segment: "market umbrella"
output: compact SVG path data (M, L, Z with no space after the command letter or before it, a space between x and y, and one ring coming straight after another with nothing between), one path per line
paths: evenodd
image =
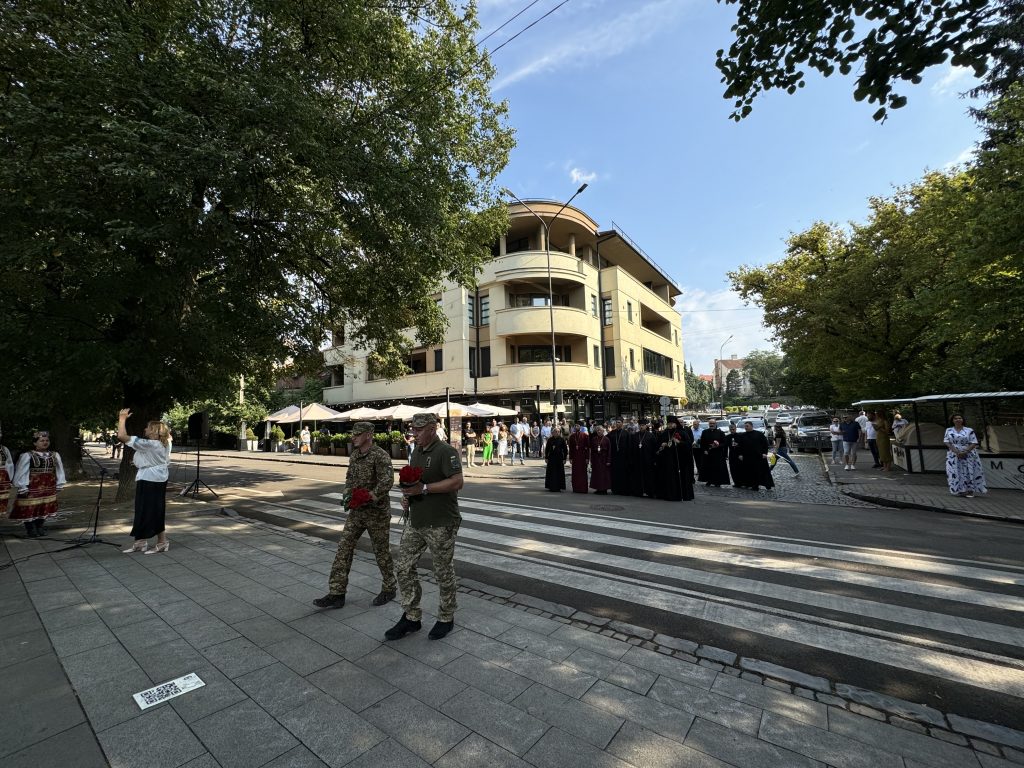
M377 419L404 420L409 420L417 413L424 412L424 408L416 407L404 404L399 404L389 408L378 411Z
M347 421L374 420L382 418L380 410L365 407L357 408L342 412L329 421Z
M462 404L455 402L442 401L436 405L426 408L424 412L430 412L442 417L447 418L449 412L452 418L463 418L467 416L474 416L479 417L491 415L490 411L472 406Z
M486 404L481 402L477 402L470 405L469 407L481 411L480 416L519 416L518 412L514 410Z
M268 416L266 421L271 422L285 421L289 417L298 413L298 406L294 405L290 405Z
M318 403L311 403L302 407L301 416L298 407L290 406L296 410L285 416L275 419L280 423L293 423L301 421L310 421L314 422L335 419L340 413Z

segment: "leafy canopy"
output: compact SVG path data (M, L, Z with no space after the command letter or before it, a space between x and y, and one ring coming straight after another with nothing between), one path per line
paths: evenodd
M291 0L170 0L143 3L44 0L0 5L0 145L0 219L6 223L0 246L0 281L6 292L0 319L0 354L6 362L4 401L10 408L80 419L128 404L150 416L178 403L217 397L244 373L249 381L270 382L278 363L316 361L328 329L346 324L350 339L371 350L382 375L396 374L408 343L402 329L424 344L440 339L443 320L429 297L442 278L469 284L505 222L492 185L513 144L503 105L492 102L487 85L493 70L475 49L473 11L459 17L448 0L337 0L326 4Z

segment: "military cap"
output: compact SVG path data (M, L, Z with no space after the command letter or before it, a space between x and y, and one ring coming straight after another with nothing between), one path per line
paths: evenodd
M427 412L418 413L413 416L411 423L414 428L420 428L437 423L437 417L434 413Z
M365 421L359 421L354 424L351 430L351 434L353 436L369 432L372 433L374 430L373 424Z

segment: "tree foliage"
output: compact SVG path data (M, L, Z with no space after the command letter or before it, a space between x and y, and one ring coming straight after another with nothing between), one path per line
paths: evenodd
M786 394L785 383L785 364L783 356L777 353L760 350L756 350L748 353L745 358L744 369L754 391L754 397L771 398Z
M750 113L754 99L763 91L780 88L791 94L805 85L806 70L815 70L828 78L837 71L846 76L856 71L854 98L881 105L873 115L877 121L885 118L889 110L903 107L908 99L896 91L898 82L920 83L925 69L949 61L953 65L971 68L978 77L988 74L986 88L989 93L1001 93L1024 75L1021 32L1024 15L1024 0L951 0L934 2L859 0L718 0L737 7L735 39L727 50L718 50L716 64L726 85L725 97L735 101L731 118L738 121Z
M709 382L703 380L695 373L691 363L684 371L685 387L688 403L688 405L694 408L700 408L707 407L714 399L713 385Z
M339 0L325 4L291 0L168 0L152 3L38 1L0 4L0 147L0 217L5 223L0 249L0 278L6 293L0 320L0 354L5 362L4 405L13 412L72 423L130 405L142 419L158 415L173 403L217 398L239 375L269 383L279 362L321 365L319 348L329 328L347 324L350 339L372 351L379 373L399 372L407 342L400 331L408 327L422 344L439 340L443 321L430 296L444 277L468 284L506 221L492 184L513 145L503 105L492 103L487 85L493 71L475 49L473 12L460 18L447 0Z
M931 174L888 198L872 199L868 220L846 229L820 222L790 238L785 259L762 267L742 267L729 275L737 292L761 305L792 371L787 379L809 400L820 403L831 389L839 400L848 402L863 397L898 397L942 391L975 391L1019 388L1024 358L1024 212L1024 89L1015 86L989 109L993 133L1001 135L997 147L980 152L976 163L965 170Z

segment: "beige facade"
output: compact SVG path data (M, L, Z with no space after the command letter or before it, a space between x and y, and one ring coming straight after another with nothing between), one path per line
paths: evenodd
M480 400L533 413L551 413L552 368L551 353L555 348L555 377L564 403L558 410L575 417L657 413L660 396L669 396L673 408L685 394L680 316L672 304L681 291L661 269L620 232L602 230L584 213L570 205L555 219L560 203L530 200L525 203L549 224L550 250L545 250L544 227L524 205L510 205L511 227L479 274L476 290L448 284L437 297L449 321L444 343L436 347L413 349L409 375L395 381L367 380L364 353L343 346L325 350L325 363L333 372L335 385L324 389L324 402L332 407L365 405L382 407L396 401L434 403L446 395L459 402Z

